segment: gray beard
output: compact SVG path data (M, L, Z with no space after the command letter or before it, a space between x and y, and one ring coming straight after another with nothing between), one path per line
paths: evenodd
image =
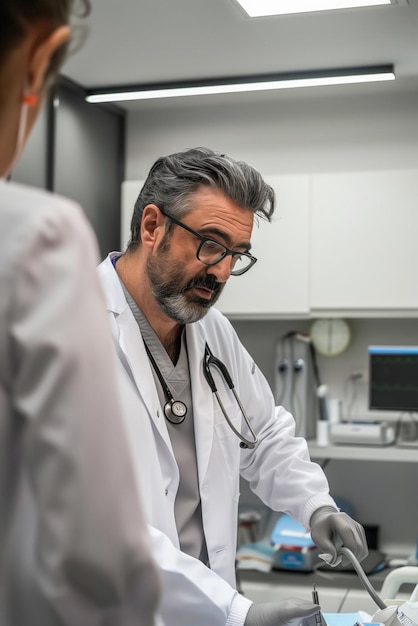
M188 290L192 281L182 288L180 285L180 280L173 276L169 276L168 280L164 282L161 279L160 267L152 262L147 264L147 272L153 295L162 311L169 317L176 322L182 324L187 324L196 322L203 318L207 313L210 308L218 299L222 291L223 287L218 285L218 289L213 298L209 300L202 298L197 298L190 300L187 295Z
M192 302L188 301L184 293L170 295L160 294L161 290L157 287L153 286L152 291L162 311L172 319L181 324L188 324L196 322L203 318L217 299L209 301L201 299L197 302Z

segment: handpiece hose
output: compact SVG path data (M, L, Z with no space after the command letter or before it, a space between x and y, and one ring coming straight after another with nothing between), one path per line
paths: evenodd
M348 548L344 547L339 548L338 552L346 556L350 560L360 579L363 585L368 592L371 597L380 609L385 609L388 607L385 603L380 597L375 590L368 579L358 560L352 552Z

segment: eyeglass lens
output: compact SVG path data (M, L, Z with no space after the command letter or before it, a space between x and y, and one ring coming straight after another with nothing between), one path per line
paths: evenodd
M225 256L227 249L221 244L214 241L206 241L201 244L198 253L198 259L202 262L211 265L217 263ZM241 272L251 265L251 259L244 255L234 254L231 258L231 269L235 272Z

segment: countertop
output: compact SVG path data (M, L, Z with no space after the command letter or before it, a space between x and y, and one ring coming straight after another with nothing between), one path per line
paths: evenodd
M323 611L330 613L351 613L360 610L373 614L378 608L362 584L355 571L320 571L308 572L276 570L266 573L254 570L239 570L238 575L239 590L246 596L255 602L272 602L291 597L310 599L313 583L317 589L321 605ZM380 591L383 581L391 569L387 568L368 576L370 582L376 591ZM407 600L415 585L403 585L401 591L397 597Z

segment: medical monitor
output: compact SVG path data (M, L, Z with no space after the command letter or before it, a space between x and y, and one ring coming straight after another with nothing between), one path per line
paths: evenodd
M374 410L383 410L405 412L418 412L418 346L370 346L368 350L369 356L369 409Z

